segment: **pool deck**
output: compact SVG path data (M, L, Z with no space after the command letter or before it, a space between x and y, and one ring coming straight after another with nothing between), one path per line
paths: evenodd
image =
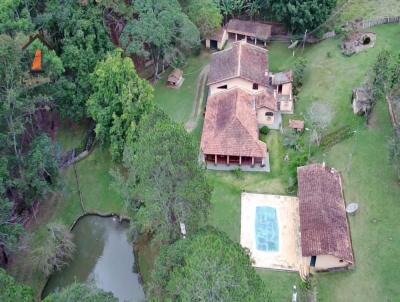
M263 194L247 193L243 192L241 196L241 229L240 242L243 247L249 250L253 263L253 267L277 270L292 271L298 271L302 259L300 246L299 211L299 203L297 197ZM278 225L279 231L279 252L268 252L256 250L255 228L256 207L266 206L275 208L277 212Z

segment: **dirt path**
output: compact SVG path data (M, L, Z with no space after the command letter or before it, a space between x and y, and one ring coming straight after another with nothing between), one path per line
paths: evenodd
M195 99L193 103L193 107L190 119L186 122L185 127L185 128L189 133L193 131L197 126L200 116L202 112L203 102L204 98L204 94L207 77L209 70L209 65L206 65L201 71L197 80L196 91Z

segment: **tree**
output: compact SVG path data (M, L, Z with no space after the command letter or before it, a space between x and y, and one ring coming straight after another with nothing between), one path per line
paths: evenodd
M299 138L299 133L293 129L288 128L284 128L282 132L283 140L283 144L286 149L291 149L298 150L300 149Z
M104 291L95 287L90 287L84 284L75 283L71 285L58 292L51 294L42 301L45 302L73 302L77 301L84 302L116 302L119 300L110 293L104 292Z
M292 32L299 33L303 33L307 30L312 31L327 20L330 15L332 10L336 5L336 0L278 0L276 1L271 1L271 11L277 20L285 23Z
M215 0L218 4L222 14L224 16L225 22L227 22L228 18L229 17L239 16L242 12L245 7L245 0Z
M7 274L6 271L0 268L0 289L1 287L0 296L0 301L5 302L32 302L36 301L33 290L26 286L18 284L13 277Z
M177 0L138 0L134 2L134 9L138 15L137 19L128 21L121 36L121 42L125 49L130 54L135 54L141 56L150 57L154 63L154 79L157 78L160 63L173 63L178 57L182 57L183 52L198 46L200 41L199 32L196 27L182 11L180 6Z
M122 50L117 50L103 61L98 62L94 72L91 76L91 83L94 91L87 102L88 112L96 123L96 135L103 143L110 143L110 148L113 159L121 159L125 143L128 137L134 141L136 138L136 129L137 125L144 114L150 111L153 106L152 100L153 96L152 92L152 88L146 80L140 78L137 74L131 59L122 57Z
M214 0L205 0L201 1L191 0L186 10L189 18L192 22L196 25L200 32L200 34L203 39L208 37L218 31L221 27L222 20L222 16L219 9Z
M297 95L300 91L301 88L303 84L304 76L305 69L307 64L307 60L303 57L298 57L295 62L294 67L294 69L293 74L294 72L293 86L294 94Z
M308 113L309 119L312 126L312 134L314 142L319 146L321 142L322 136L328 127L331 123L334 117L334 110L329 104L319 101L315 101L310 107Z
M206 179L204 171L198 164L198 150L191 137L182 126L175 123L160 110L156 110L145 117L140 122L138 133L138 140L134 142L128 141L124 154L124 166L128 172L126 181L129 185L130 191L129 205L132 210L132 220L139 233L146 233L151 235L154 242L165 243L171 243L181 237L180 223L184 223L188 233L193 233L205 222L210 208L211 189Z
M56 46L56 51L59 53L65 69L65 74L56 84L53 90L59 106L59 109L62 115L77 121L86 117L86 102L92 91L92 87L89 79L98 61L103 59L112 48L112 44L108 35L107 29L103 23L103 6L95 5L92 0L86 7L81 6L81 1L69 0L63 1L51 0L47 3L45 12L36 17L38 25L48 30Z
M230 239L223 233L211 228L207 228L198 232L197 234L191 235L186 239L182 239L171 245L162 249L161 253L156 262L150 286L150 295L151 301L228 301L234 302L271 301L270 294L265 285L252 266L250 257L241 246Z
M47 225L48 236L44 245L36 248L33 252L33 262L39 271L43 272L47 276L48 276L55 271L59 271L72 259L75 249L75 245L73 242L73 234L69 231L65 225L58 223L51 223Z
M33 30L33 25L26 1L24 0L2 0L0 3L0 34L5 34L14 35L18 32L23 32L28 33Z

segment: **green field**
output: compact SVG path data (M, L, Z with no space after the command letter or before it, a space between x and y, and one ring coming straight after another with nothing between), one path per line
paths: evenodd
M188 60L182 69L183 73L184 81L182 85L179 89L174 89L166 87L166 80L172 69L167 70L155 86L155 90L154 95L156 104L172 117L175 120L180 123L184 123L188 121L191 115L193 107L193 102L195 98L197 79L199 74L205 65L207 65L210 59L210 53L205 51L200 56L188 58Z
M339 7L348 2L344 10L340 14L339 19L344 22L353 20L361 18L365 20L376 19L387 17L400 16L400 6L398 0L337 0Z

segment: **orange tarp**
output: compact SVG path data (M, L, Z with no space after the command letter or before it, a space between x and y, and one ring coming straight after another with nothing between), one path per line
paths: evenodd
M37 72L42 70L42 51L38 49L35 53L35 57L33 62L31 70Z

